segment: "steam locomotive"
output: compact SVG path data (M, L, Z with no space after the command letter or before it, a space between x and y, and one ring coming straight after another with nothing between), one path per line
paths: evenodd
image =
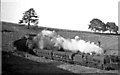
M116 55L104 55L106 54L100 55L92 54L92 55L88 53L76 52L76 53L68 51L60 50L54 50L50 49L52 50L48 49L50 50L46 49L33 48L29 48L29 46L33 43L31 42L32 38L36 36L36 34L29 34L26 36L30 38L27 38L27 40L25 35L23 39L22 37L21 40L24 39L24 40L26 39L26 41L22 41L26 44L23 45L26 45L27 52L31 52L31 51L36 55L40 57L45 57L45 58L54 60L61 61L73 64L78 64L84 66L98 68L104 70L117 70L119 69L120 57L120 56ZM17 47L16 42L14 43L14 47ZM17 42L19 43L18 46L22 43L21 42Z

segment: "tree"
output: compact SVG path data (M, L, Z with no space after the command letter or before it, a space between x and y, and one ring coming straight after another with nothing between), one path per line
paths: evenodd
M104 32L105 30L106 32L106 28L105 23L100 20L96 18L95 18L90 21L90 25L89 25L88 29L90 29L96 32L96 30Z
M109 33L114 32L117 34L118 34L118 26L113 22L107 22L106 25L107 30L108 30L111 32Z
M22 20L19 20L20 25L22 23L26 23L28 26L28 30L29 28L31 23L35 23L33 24L37 26L39 18L38 20L38 16L33 8L28 9L30 10L25 11L25 13L23 13L23 15Z

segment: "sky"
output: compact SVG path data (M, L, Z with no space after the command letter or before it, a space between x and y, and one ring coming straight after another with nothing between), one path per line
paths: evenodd
M104 23L109 22L115 22L117 26L118 24L118 4L119 0L2 0L1 3L1 20L4 21L16 23L18 23L21 18L22 20L23 13L27 10L31 8L34 8L36 12L39 16L39 26L49 27L56 28L67 29L74 30L91 31L87 29L89 28L88 27L89 23L93 18L97 18L103 21Z

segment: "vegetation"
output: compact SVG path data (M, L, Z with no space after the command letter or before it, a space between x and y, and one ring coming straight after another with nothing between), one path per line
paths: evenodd
M23 13L23 15L22 20L19 21L20 25L22 23L26 23L28 26L28 30L32 22L33 23L34 23L35 26L39 25L38 24L38 16L33 8L28 9L30 10L25 11L25 13Z
M89 25L88 29L90 29L95 32L97 32L95 31L102 32L100 31L104 32L108 30L111 32L109 33L114 32L112 33L116 32L114 33L118 34L118 26L113 22L107 22L106 24L99 19L95 18L90 21L90 25Z
M116 33L117 34L118 34L117 30L118 32L118 26L115 26L117 25L113 22L107 22L106 25L107 30L109 30L111 34L111 31Z
M34 29L36 30L32 29L35 27L31 27L30 29L27 29L27 26L23 26L16 24L12 23L2 22L2 30L8 30L12 32L3 32L2 35L3 39L2 37L3 42L2 40L3 45L2 43L2 48L5 50L11 49L12 51L11 47L12 49L12 44L9 44L16 40L25 35L26 34L32 33L36 33L38 34L41 30L46 29L51 30L55 30L55 32L56 32L60 35L65 38L70 38L70 39L74 38L75 35L80 36L81 39L88 41L95 42L100 41L101 43L102 48L106 49L117 50L118 48L118 39L120 36L120 35L112 34L108 34L104 33L104 34L99 33L95 33L82 31L73 31L69 30L57 29L51 28L41 27Z
M90 23L88 30L89 29L90 29L96 32L96 30L104 32L106 30L105 23L104 24L101 20L94 18L96 19L91 20Z
M118 38L120 38L120 35L102 34L95 33L82 31L73 31L60 29L56 29L43 27L37 28L36 30L32 29L32 27L29 29L27 29L27 26L23 26L13 23L6 22L2 22L2 32L1 30L2 36L2 51L7 51L5 52L13 51L14 49L12 45L13 41L20 39L20 38L26 34L33 33L38 33L42 30L45 29L54 30L59 34L64 37L69 38L75 38L73 37L77 35L84 39L90 41L96 41L94 40L98 41L98 39L101 43L101 46L105 49L111 51L110 53L114 51L118 51ZM3 52L2 55L2 73L3 73L7 72L8 74L13 73L38 73L43 72L41 73L45 72L44 73L51 71L49 72L62 72L59 70L62 70L55 67L57 66L58 68L58 63L60 66L60 63L57 62L53 64L49 62L45 63L46 61L42 59L41 60L38 58L32 57L34 56L30 56L27 58L31 58L29 60L27 59L21 58L23 57L7 56L3 56ZM66 70L70 68L72 69L71 72L74 68L75 72L80 72L78 73L85 72L83 73L89 72L101 72L99 71L95 71L95 70L93 71L93 68L92 70L87 68L82 67L78 67L78 65L76 66L72 65L74 66L68 66L68 64ZM40 61L40 63L37 63L33 62L36 60L37 62ZM67 64L63 65L65 64L62 65L64 69L64 66ZM118 72L118 71L119 70L115 71ZM34 60L34 61L30 61L33 60ZM55 66L50 66L53 65Z

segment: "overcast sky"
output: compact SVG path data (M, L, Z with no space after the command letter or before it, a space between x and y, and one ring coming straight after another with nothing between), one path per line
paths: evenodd
M30 8L34 8L37 13L38 14L40 18L39 19L39 26L41 26L57 28L67 29L78 30L88 31L88 25L90 21L94 18L97 18L103 21L104 23L109 22L115 22L118 26L118 1L120 0L2 0L2 4L1 15L2 16L1 20L4 21L18 23L19 21L22 17L24 12Z

